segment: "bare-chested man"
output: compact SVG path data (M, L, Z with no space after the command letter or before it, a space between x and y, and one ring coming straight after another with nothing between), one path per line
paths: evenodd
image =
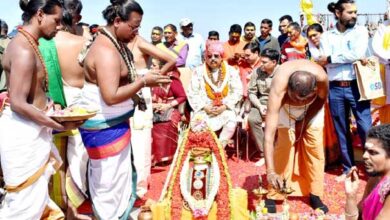
M48 39L53 38L61 27L62 7L58 0L49 0L45 1L37 0L21 0L20 4L23 14L24 25L20 28L18 33L8 46L3 59L3 65L7 75L10 101L10 107L5 108L0 118L0 150L1 160L7 192L4 203L0 209L0 217L6 219L40 219L54 210L59 218L63 214L48 196L48 182L52 173L61 163L58 153L52 143L52 129L61 131L75 128L83 122L69 122L60 124L47 116L50 106L45 93L47 89L47 74L44 62L41 60L38 48L38 39L42 37Z
M59 31L54 39L50 40L40 39L40 45L39 47L45 61L48 71L50 84L49 85L49 93L54 102L63 108L67 106L78 105L83 105L82 100L82 89L84 85L84 70L78 61L78 56L87 41L84 37L76 35L77 23L81 17L81 12L82 4L80 0L64 0L64 7L62 23L64 27L64 31ZM87 216L82 216L77 213L77 208L84 202L87 197L86 170L87 168L88 156L78 130L74 130L71 132L56 132L53 136L53 140L62 158L65 162L52 180L52 185L50 192L51 197L63 210L67 210L67 218L72 219L75 217L78 219L91 219Z
M291 195L300 196L310 196L310 204L313 209L320 209L325 212L329 210L322 202L320 198L323 194L324 176L324 162L323 133L324 119L323 106L327 98L328 90L328 79L326 74L322 67L316 64L306 60L297 60L295 61L287 62L279 67L276 72L273 79L269 96L266 120L265 139L265 155L267 170L267 179L273 188L268 195L270 208L274 208L272 200L281 198L277 191L283 187L282 177L286 181L287 187L291 187L295 192ZM274 149L275 132L278 131L278 140Z
M151 162L151 146L152 140L151 129L153 125L153 115L151 90L147 87L142 89L142 94L147 106L147 111L142 111L136 110L132 118L131 122L132 138L131 136L132 145L137 145L133 152L134 154L134 162L137 172L137 194L141 199L147 193L148 177L150 176ZM135 67L139 75L145 74L150 71L147 68L149 60L153 57L163 61L165 63L159 73L165 75L168 71L175 67L176 59L171 56L147 41L138 35L127 45L133 54Z
M137 78L131 54L126 45L137 36L142 18L143 10L137 2L129 0L111 0L111 4L103 12L103 16L107 22L107 26L101 29L99 34L91 46L84 62L87 82L84 86L83 92L87 100L98 107L97 115L89 120L79 129L90 159L88 174L89 184L89 190L94 208L94 214L100 219L110 219L127 218L136 197L135 192L136 182L131 150L129 118L134 113L134 103L132 99L141 88L148 87L170 82L169 77L150 73Z
M176 59L171 56L155 46L147 41L143 38L141 36L137 35L128 45L128 47L131 51L133 53L134 59L135 68L138 70L146 69L148 66L148 62L150 57L156 58L164 62L166 64L161 68L160 73L164 75L174 67L176 63Z
M89 30L89 25L83 22L80 22L82 18L81 12L83 8L83 6L80 0L63 0L63 7L69 11L69 12L72 16L72 25L68 27L67 26L67 31L74 34L78 36L82 36L87 39L91 39L92 37Z

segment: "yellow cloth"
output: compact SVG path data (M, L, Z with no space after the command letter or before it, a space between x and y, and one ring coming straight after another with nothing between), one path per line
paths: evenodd
M390 26L386 27L386 29L383 40L383 48L386 50L390 50L390 27L388 27Z
M378 106L379 108L378 113L379 111L379 117L381 124L390 123L390 104L386 104L386 96L378 98L372 100L371 103L372 104ZM380 66L380 72L383 79L386 79L385 73L386 74L385 66L382 63ZM388 84L387 82L386 85ZM390 42L390 39L389 40Z
M46 206L41 218L41 220L63 220L65 219L65 215L64 214L58 206L52 201L51 200L47 206Z
M315 18L313 14L312 8L313 10L313 4L311 0L301 0L300 4L301 8L305 15L307 20L307 24L310 25L316 23L318 23Z
M323 122L322 126L317 124L315 126L309 125L301 140L293 146L292 140L290 140L289 131L290 128L278 128L278 138L277 145L274 152L275 172L283 178L287 178L287 187L291 187L296 191L292 193L292 196L306 196L310 193L319 196L323 196L324 174L324 166L325 166L323 138ZM271 189L267 197L271 199L279 200L283 198L276 191Z
M166 47L164 43L160 43L155 46L157 47L170 55L176 59L178 56L182 48L186 45L187 45L186 42L182 41L176 41L176 45L174 45L172 49Z
M67 163L67 159L66 154L68 142L68 137L64 136L60 133L53 135L53 141L56 147L63 162L62 166L59 169L53 176L51 180L51 184L49 184L49 193L51 198L62 210L66 210L67 208L66 202L65 179L66 170L68 165Z
M248 201L247 195L246 191L240 188L231 189L234 197L231 202L231 206L232 214L231 219L249 220L248 205L247 201ZM153 215L153 220L171 220L171 216L165 216L165 208L167 204L167 200L163 200L163 201L155 204L151 206L151 208ZM211 209L209 213L208 220L218 220L217 213L217 204L214 202ZM183 208L182 213L181 220L189 220L193 219L192 214L189 210Z

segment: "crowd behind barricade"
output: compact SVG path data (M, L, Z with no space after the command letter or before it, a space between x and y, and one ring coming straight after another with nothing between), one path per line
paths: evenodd
M268 213L275 213L278 200L285 199L283 193L288 185L293 196L308 197L311 208L325 214L330 210L323 201L325 170L325 164L341 163L343 172L336 180L345 186L345 219L387 219L390 214L390 139L390 87L390 21L385 19L378 27L375 33L369 33L366 27L357 24L357 3L352 0L339 0L328 5L328 10L333 13L337 22L332 29L326 30L321 24L315 23L303 27L288 14L278 19L279 37L271 34L276 22L264 17L259 23L231 24L229 31L229 40L220 42L218 30L210 30L206 39L194 31L196 24L189 18L183 18L178 23L152 27L150 41L138 34L144 12L140 4L132 0L113 0L102 13L107 24L103 26L82 23L82 0L20 0L23 23L10 39L6 22L0 19L0 159L0 219L128 219L134 207L139 207L151 202L145 196L149 189L151 170L155 167L180 164L181 144L192 138L193 120L203 120L223 151L217 155L232 155L231 150L237 150L236 157L240 158L241 140L233 138L245 130L247 142L254 146L257 160L254 166L265 166L268 185L264 207ZM186 200L187 205L176 206L173 198L164 215L173 216L184 206L195 216L207 216L213 200L211 186L215 178L227 178L221 185L230 182L225 162L211 151L195 147L188 155L191 173L186 173L190 190L181 192L180 202L188 197L200 201L207 201L203 210L190 200ZM175 167L172 165L162 198L175 192ZM363 148L364 170L357 170L355 152L356 144ZM357 197L359 189L359 172L369 176L363 198ZM223 207L220 193L215 199L218 209ZM221 174L212 169L219 166ZM257 26L261 35L255 35ZM215 211L217 218L221 211Z

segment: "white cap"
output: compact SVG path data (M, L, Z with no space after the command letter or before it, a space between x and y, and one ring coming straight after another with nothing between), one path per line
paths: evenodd
M192 23L194 23L188 18L184 18L180 20L180 27L187 26Z

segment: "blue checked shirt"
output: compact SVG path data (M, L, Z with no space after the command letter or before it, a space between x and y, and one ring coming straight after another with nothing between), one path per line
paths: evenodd
M356 79L356 75L353 67L353 63L358 60L366 57L368 46L368 32L366 28L362 26L355 25L355 27L347 30L343 33L339 32L335 26L335 28L324 33L321 37L320 48L322 55L327 56L331 56L331 63L326 65L329 81L335 81L352 80Z

